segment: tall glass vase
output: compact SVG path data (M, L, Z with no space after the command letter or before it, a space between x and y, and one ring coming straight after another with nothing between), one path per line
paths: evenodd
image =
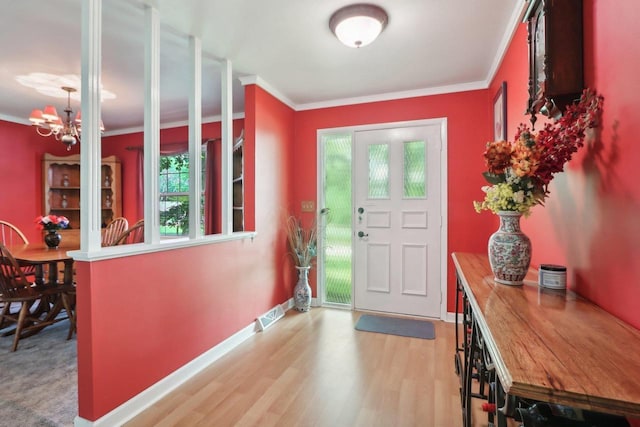
M302 267L296 266L298 273L298 280L295 286L294 291L294 301L296 310L301 312L305 312L309 311L311 303L311 289L308 280L308 273L311 267Z
M500 218L500 226L498 230L490 236L488 244L488 252L491 268L494 274L494 280L498 283L517 286L522 284L530 266L531 256L531 243L529 238L520 230L520 223L521 213L513 211L501 211L497 213Z

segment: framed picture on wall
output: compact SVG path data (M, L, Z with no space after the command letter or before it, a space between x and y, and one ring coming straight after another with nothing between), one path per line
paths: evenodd
M493 110L494 124L494 141L501 141L507 139L507 85L506 81L503 81L494 98Z

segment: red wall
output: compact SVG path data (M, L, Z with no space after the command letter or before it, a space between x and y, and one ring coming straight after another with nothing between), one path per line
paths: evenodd
M568 265L570 286L611 313L635 326L640 327L640 263L640 191L637 174L640 149L638 138L640 131L640 101L636 98L640 90L640 45L637 40L639 33L637 25L640 8L636 0L584 0L584 65L586 85L595 89L605 97L603 120L599 136L578 153L562 174L557 175L550 187L551 194L544 207L536 207L530 217L522 221L523 229L533 242L533 264L555 263ZM517 124L529 120L522 113L526 108L528 68L526 27L522 24L512 42L505 59L490 89L493 94L502 80L508 81L508 113L509 133L512 138Z
M43 210L42 187L43 183L42 172L42 158L44 153L49 153L59 156L63 156L80 153L77 145L70 151L66 151L66 146L51 137L41 137L29 126L0 120L0 154L0 177L3 183L0 193L0 219L10 222L19 227L31 242L41 241L42 237L41 232L36 227L34 221L37 216L46 214Z
M290 204L291 163L289 154L293 148L293 111L261 90L252 86L246 89L247 123L255 132L255 136L247 134L245 154L248 163L256 165L257 182L247 182L246 198L255 201L255 216L250 213L248 221L255 221L257 236L253 241L248 239L95 262L77 262L78 302L78 349L79 415L88 420L97 419L249 324L259 315L291 297L294 272L287 261L283 225L277 213ZM253 176L246 176L247 181L253 181Z
M480 188L484 184L481 173L484 165L481 154L492 130L489 113L489 92L484 90L466 92L355 105L298 112L295 119L295 158L293 174L296 178L294 199L299 207L302 200L317 200L316 190L317 164L317 130L338 127L447 117L448 123L448 248L449 252L486 252L487 238L493 231L493 225L490 218L476 214L473 208L472 201L481 197ZM451 263L449 259L447 311L455 311L455 273Z

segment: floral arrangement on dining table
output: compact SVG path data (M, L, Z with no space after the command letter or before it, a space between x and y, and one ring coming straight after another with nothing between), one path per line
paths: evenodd
M483 201L473 201L476 212L488 210L496 214L501 211L513 211L528 216L535 205L542 205L549 193L548 186L556 173L563 171L565 165L584 143L587 130L596 126L602 111L603 98L591 89L585 89L578 102L567 106L565 113L555 123L548 123L536 133L523 124L519 126L514 141L488 141L484 155L487 171L482 174L490 185L481 187L485 195Z
M67 228L69 224L69 220L64 216L48 215L43 216L38 216L35 221L35 222L40 230L55 231Z

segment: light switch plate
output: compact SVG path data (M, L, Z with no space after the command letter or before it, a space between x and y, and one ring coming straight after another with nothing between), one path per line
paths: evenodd
M312 212L315 210L314 203L313 201L302 201L301 204L301 210L304 212Z

